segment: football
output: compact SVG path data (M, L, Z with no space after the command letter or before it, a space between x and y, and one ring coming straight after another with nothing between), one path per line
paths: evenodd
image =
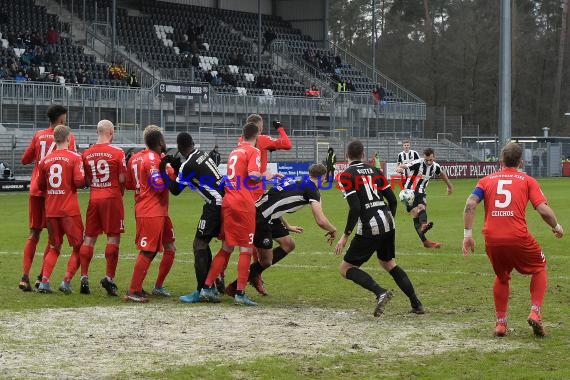
M412 206L415 198L414 191L410 189L404 189L399 193L399 197L400 201L407 205Z

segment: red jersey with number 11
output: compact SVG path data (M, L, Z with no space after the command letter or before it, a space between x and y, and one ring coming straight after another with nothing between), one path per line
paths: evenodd
M508 243L518 239L526 239L529 234L526 219L526 207L529 200L535 209L540 203L546 203L547 199L542 192L538 183L534 178L513 168L504 168L500 171L482 178L476 187L484 191L485 219L483 233L488 245Z
M146 149L131 157L128 164L127 183L127 189L135 190L135 218L147 217L168 216L168 208L169 196L168 183L164 182L159 172L159 166L162 155L150 150Z

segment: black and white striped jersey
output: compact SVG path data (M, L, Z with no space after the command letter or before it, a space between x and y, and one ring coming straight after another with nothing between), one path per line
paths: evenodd
M427 188L430 179L441 174L442 172L441 166L438 163L434 162L429 166L422 157L421 159L410 162L408 168L409 174L407 177L404 185L406 189L411 189L419 193L425 193L425 189Z
M384 198L382 192L390 186L388 181L382 171L368 164L358 161L354 161L348 166L345 171L338 175L338 184L345 198L355 194L358 198L360 205L360 214L356 228L356 234L366 237L375 237L384 233L395 229L395 221L388 205Z
M412 161L414 161L420 159L420 156L418 152L414 150L411 150L407 152L403 151L398 154L397 162L399 163L406 164ZM403 173L404 177L407 177L411 174L407 168Z
M219 172L213 160L205 153L196 148L183 163L180 168L176 181L181 185L186 186L193 190L197 190L207 203L221 206L224 190L223 186L221 186L222 176Z
M257 212L261 214L268 222L279 218L287 213L292 213L313 202L321 202L321 197L318 188L308 179L297 181L289 181L274 187L264 193L256 203Z

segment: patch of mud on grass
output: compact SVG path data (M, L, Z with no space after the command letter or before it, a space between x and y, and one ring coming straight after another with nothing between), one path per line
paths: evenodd
M472 348L479 350L504 350L517 348L511 343L507 344L492 339L476 340L459 337L465 325L435 322L427 316L405 318L387 315L379 322L372 317L355 312L316 308L247 308L222 305L148 305L62 309L43 309L26 312L8 312L0 314L0 376L23 378L111 377L120 373L145 372L215 361L235 360L235 353L238 349L242 360L249 360L269 355L304 356L329 355L356 352L400 352L407 355L426 355Z

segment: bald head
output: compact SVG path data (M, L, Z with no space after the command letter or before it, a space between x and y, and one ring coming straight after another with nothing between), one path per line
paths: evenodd
M98 143L111 143L113 138L114 132L114 126L112 122L108 120L101 120L97 125Z

